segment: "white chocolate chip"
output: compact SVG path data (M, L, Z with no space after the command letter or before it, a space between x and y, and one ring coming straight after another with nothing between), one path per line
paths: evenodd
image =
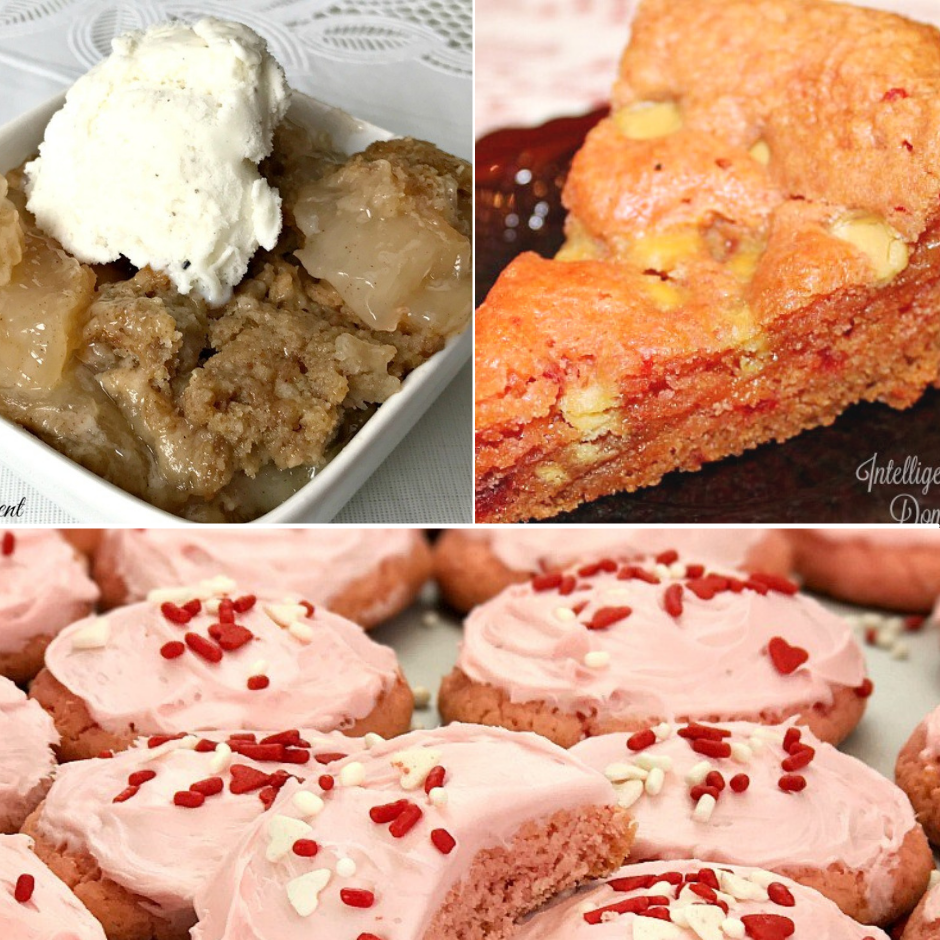
M325 804L322 798L315 794L309 791L301 790L294 795L292 801L294 805L303 816L311 818L319 814L324 808Z
M354 877L358 870L355 861L349 857L340 857L336 864L336 872L340 877L349 878Z
M327 869L318 869L300 876L287 883L286 890L289 901L296 912L302 917L307 917L317 909L319 902L319 894L328 885L332 873Z
M441 787L434 787L429 792L428 797L431 804L437 807L442 807L447 805L449 797L447 791Z
M306 838L313 830L305 821L282 815L275 815L269 822L267 827L268 841L266 852L266 859L270 862L277 862L290 853L293 845L298 839Z
M341 786L352 787L360 786L364 782L366 773L364 765L356 760L344 766L340 771L338 779Z
M412 688L415 708L422 709L429 707L431 699L431 691L426 687L418 685Z
M222 742L217 744L210 762L210 772L215 775L222 773L228 768L232 761L232 749L227 743Z
M643 781L639 780L630 780L618 788L618 805L622 808L626 809L631 807L645 793L645 785Z
M590 668L604 668L608 666L611 658L610 653L606 651L599 650L588 652L584 657L584 665Z
M712 795L706 793L698 800L692 814L693 819L699 822L706 823L710 821L713 812L716 805L716 800Z
M71 639L71 647L73 651L90 650L102 648L106 646L110 638L110 625L105 618L99 617L92 620L73 633Z
M649 771L649 775L645 783L645 789L646 793L652 796L658 795L662 790L665 779L665 775L663 769L655 767Z
M430 771L436 766L440 764L441 756L439 751L432 749L419 747L397 752L391 758L391 764L401 773L400 784L404 790L411 791L423 787Z

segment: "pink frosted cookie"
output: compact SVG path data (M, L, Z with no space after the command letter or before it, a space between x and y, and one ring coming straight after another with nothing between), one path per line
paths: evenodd
M95 557L94 572L107 607L144 599L152 589L188 585L222 574L234 579L247 590L296 596L320 604L368 629L409 607L432 572L430 550L422 533L412 529L290 529L198 530L186 529L111 530L105 533Z
M793 547L796 567L804 579L807 587L854 604L913 612L927 612L940 594L940 532L935 528L911 528L891 526L877 529L837 529L793 530L789 533Z
M65 885L33 854L31 840L25 835L0 835L0 924L8 940L105 940L105 934L100 924Z
M355 755L331 768L336 784L331 790L288 783L267 816L252 828L213 879L196 894L198 921L192 940L304 940L315 937L350 940L501 940L509 934L513 921L559 891L616 869L629 852L634 826L626 810L618 808L612 786L600 775L541 737L467 726L417 732Z
M0 674L18 682L27 682L42 668L44 650L54 635L65 626L89 614L98 596L98 589L88 576L86 562L56 530L0 530Z
M275 731L287 725L359 735L372 731L389 737L409 729L414 697L399 669L394 651L376 643L351 621L305 602L268 601L244 594L223 577L195 587L151 592L151 599L78 622L62 632L47 649L46 666L31 686L31 693L52 715L62 738L60 760L87 758L106 750L124 750L138 735L171 734L202 730L247 728Z
M936 844L940 844L940 708L936 708L920 723L900 752L896 764L896 779L898 784L908 795L929 839Z
M846 621L797 591L796 586L780 576L756 574L735 577L710 573L700 564L648 559L616 563L608 559L562 573L553 571L507 589L469 614L456 668L443 681L438 703L445 720L478 721L519 730L534 730L567 747L590 735L643 729L664 720L754 720L775 724L795 715L825 741L839 742L858 724L871 691L861 650Z
M792 570L791 549L785 536L778 531L763 529L644 529L625 527L602 527L583 529L534 527L481 530L453 530L444 534L434 547L434 573L446 600L459 611L465 612L493 597L511 584L525 581L534 574L608 556L622 557L634 554L652 554L674 550L724 569L756 570L786 575Z
M714 867L697 859L671 862L660 861L626 866L601 885L576 894L536 914L512 938L516 940L713 940L889 940L878 927L862 926L841 912L835 904L814 890L780 876L758 869L734 866Z
M13 833L18 831L26 817L37 805L50 785L52 772L56 764L53 749L58 740L58 735L51 719L36 702L32 701L10 681L0 677L0 833Z
M935 884L925 895L907 922L900 940L940 940L940 884Z
M109 759L94 759L63 765L42 806L29 819L24 831L36 839L36 854L71 887L103 925L109 937L121 936L122 940L187 940L194 921L193 898L198 887L206 882L243 831L266 811L287 779L328 780L330 764L362 748L362 742L339 735L290 731L270 736L260 734L229 736L187 737L153 745L146 741Z
M741 864L775 871L823 893L858 922L887 925L910 911L924 891L934 865L932 853L905 794L891 782L861 762L816 739L807 729L738 722L721 724L656 727L652 744L647 733L604 735L584 740L570 752L611 779L638 822L638 835L630 860L698 858L708 862Z

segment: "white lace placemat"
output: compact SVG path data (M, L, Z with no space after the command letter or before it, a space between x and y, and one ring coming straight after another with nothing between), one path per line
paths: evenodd
M191 20L207 14L243 21L264 35L295 88L396 133L424 138L469 160L472 154L472 0L92 0L0 0L0 125L59 93L108 52L114 35L173 17ZM337 521L440 524L472 522L472 443L471 384L467 367L338 517ZM0 462L0 506L23 505L20 523L96 522L92 519L73 519L67 510L42 496L16 475L15 455L1 455Z

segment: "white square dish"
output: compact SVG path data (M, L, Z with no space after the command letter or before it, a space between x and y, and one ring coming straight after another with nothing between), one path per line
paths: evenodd
M327 466L282 504L259 518L254 523L329 522L388 456L470 358L472 347L472 330L468 328L405 378L400 391L386 401ZM151 505L95 475L8 420L0 417L0 459L41 491L86 523L149 525L189 525L194 524ZM395 135L295 91L289 116L313 130L328 132L336 149L351 155L376 141L389 139ZM62 94L0 128L0 173L18 166L39 148L48 120L64 103ZM470 493L467 498L469 520Z

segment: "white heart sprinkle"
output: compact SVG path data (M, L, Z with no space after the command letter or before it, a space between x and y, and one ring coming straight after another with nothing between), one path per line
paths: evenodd
M270 862L278 861L287 855L296 841L306 837L312 832L312 829L305 821L282 815L276 815L268 823L267 831L269 840L266 852L266 859Z
M329 882L332 873L327 869L318 869L300 876L287 883L286 890L289 901L297 913L302 917L307 917L317 909L319 902L319 895Z

